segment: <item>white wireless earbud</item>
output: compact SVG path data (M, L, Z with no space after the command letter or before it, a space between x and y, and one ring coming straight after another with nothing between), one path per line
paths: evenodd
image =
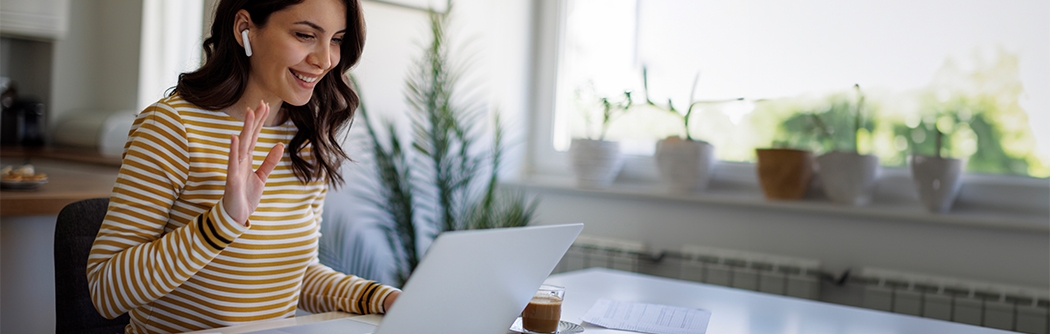
M244 29L246 30L242 30L241 35L242 35L245 52L245 53L247 57L251 57L253 52L252 51L250 43L248 36L248 29Z

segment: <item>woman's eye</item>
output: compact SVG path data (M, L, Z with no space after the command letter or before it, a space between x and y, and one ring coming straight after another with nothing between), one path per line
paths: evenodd
M308 34L302 33L298 33L294 34L299 38L304 39L312 39L313 37L313 36Z
M343 38L339 37L340 38L334 38L332 39L332 43L337 45L341 45L343 41Z

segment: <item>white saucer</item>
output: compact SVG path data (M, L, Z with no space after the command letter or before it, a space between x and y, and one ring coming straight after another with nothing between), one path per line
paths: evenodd
M567 334L580 333L584 331L584 329L581 325L561 320L559 323L559 328L557 334ZM522 320L519 316L511 326L508 333L538 334L544 334L525 330L522 327Z

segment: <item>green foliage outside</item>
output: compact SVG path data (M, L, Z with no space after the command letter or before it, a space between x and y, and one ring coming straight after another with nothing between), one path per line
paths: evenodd
M858 115L858 107L861 111L870 113L872 109L869 103L864 103L855 92L844 92L830 95L822 101L808 106L791 108L784 119L777 124L772 146L779 148L793 148L810 150L816 152L845 151L857 151L861 153L869 153L861 149L861 143L867 143L875 127L875 118L867 114ZM769 104L782 102L770 101Z
M477 94L456 83L465 68L451 61L446 30L452 9L451 2L446 13L429 12L432 39L406 81L406 97L412 110L410 114L412 136L400 137L393 122L381 121L386 138L378 133L363 100L359 109L367 130L379 180L370 186L370 193L366 198L378 208L381 224L395 257L397 285L403 285L417 266L425 250L419 245L426 245L440 232L456 230L524 226L533 221L537 202L516 191L500 190L498 178L506 142L505 134L497 112L491 149L484 149L478 142L484 133L485 118L489 113L480 101L468 100Z
M760 101L751 115L752 126L758 129L776 129L766 132L756 129L755 134L771 146L804 149L820 154L835 150L849 150L855 135L859 152L876 154L885 166L905 166L910 153L967 159L967 171L971 172L1042 177L1050 176L1050 161L1042 161L1035 152L1035 139L1025 111L1018 102L1024 90L1020 82L1016 56L1001 51L993 61L983 63L971 72L963 71L950 61L942 68L929 87L913 92L899 93L880 92L874 96L869 95L864 105L865 114L872 116L864 119L858 131L854 133L852 123L855 119L851 113L856 107L856 95L847 90L820 97L798 97ZM937 131L943 134L939 152L937 148Z

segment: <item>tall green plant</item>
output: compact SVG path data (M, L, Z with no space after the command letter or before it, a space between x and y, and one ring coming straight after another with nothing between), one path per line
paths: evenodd
M389 135L386 142L377 134L369 115L366 105L362 98L357 111L364 121L370 143L371 153L375 163L375 170L379 180L369 187L375 196L361 196L368 202L380 209L381 220L387 223L379 225L385 232L389 244L395 257L395 275L400 285L406 281L410 272L419 264L420 252L417 246L419 233L416 227L415 201L411 167L407 160L407 153L403 148L402 142L397 134L395 124L386 120L382 121L382 126L387 129ZM360 87L354 77L350 76L351 81L360 94Z
M488 113L480 102L463 100L462 96L476 96L470 92L461 93L458 81L465 68L450 61L446 29L452 9L451 2L446 13L429 12L431 41L415 64L415 68L406 80L406 98L411 109L410 116L412 134L411 138L399 138L394 125L388 122L383 123L388 130L389 139L385 140L377 134L362 100L360 111L367 127L379 180L374 187L374 202L381 210L387 224L382 225L395 257L397 278L402 285L415 269L424 250L419 245L445 231L480 228L490 228L528 225L533 219L537 202L528 198L521 192L499 190L498 175L502 162L505 145L505 131L497 112L491 151L482 154L477 140L484 134L481 124Z

